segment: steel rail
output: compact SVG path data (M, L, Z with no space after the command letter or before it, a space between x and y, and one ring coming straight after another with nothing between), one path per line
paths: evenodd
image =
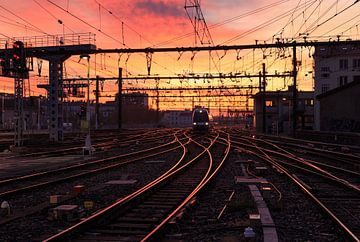
M195 157L183 165L178 168L184 158L186 150L184 145L182 143L181 145L183 148L183 154L180 160L169 170L159 177L154 180L143 187L125 197L85 219L74 225L42 241L44 242L55 241L63 241L69 239L72 234L76 233L80 230L81 231L85 230L97 221L94 221L104 216L106 216L113 212L121 206L128 203L135 198L141 195L150 189L161 183L163 181L177 173L181 171L188 166L201 157L206 151L205 149ZM185 135L191 139L188 141L193 141L186 133ZM212 146L214 142L209 145Z
M324 175L323 177L325 177L333 181L335 181L345 186L358 192L360 192L360 187L357 186L345 180L340 178L325 170L305 160L305 159L293 157L294 156L284 154L276 151L260 147L256 146L260 149L273 154L278 155L297 162L312 168ZM240 143L233 141L233 143L238 144L240 144ZM251 144L253 142L247 141ZM240 138L238 139L242 139L244 138ZM244 145L245 144L241 144L242 145Z
M259 147L254 143L252 144L253 148L255 148L265 156L263 156L258 154L258 153L250 151L252 154L265 161L269 163L285 174L288 178L301 188L302 191L307 195L321 208L326 212L335 223L339 225L344 232L353 240L358 242L360 240L334 213L323 203L304 185L305 183L297 177L291 174L290 173L287 169L273 159Z
M161 151L147 155L140 156L140 157L117 163L107 166L91 170L79 173L65 177L32 185L11 190L0 193L0 198L10 196L18 193L53 184L89 175L98 173L107 170L111 169L133 162L151 157L166 153L180 148L180 145L175 147L171 148L164 151ZM126 156L130 156L136 154L140 154L146 152L153 151L160 148L163 148L171 144L174 144L173 140L171 143L166 144L144 150L141 152L133 152L129 154L122 155L95 161L91 163L97 163L111 160L115 160ZM78 168L79 167L85 166L90 163L84 163L86 164L75 165L72 167L67 167L62 170L70 170L74 167ZM60 170L52 171L50 173L55 173ZM42 173L38 175L43 175Z
M220 162L220 163L210 175L209 175L212 164L212 158L210 164L209 169L206 176L201 182L187 198L169 215L157 226L140 241L146 241L154 237L164 226L171 219L194 198L201 190L217 173L222 166L225 161L230 153L231 147L230 137L228 135L228 140L225 139L220 137L219 140L224 140L227 145L226 149L224 153L224 157ZM209 157L213 157L212 156L209 150L210 146L208 149L207 147L207 152L209 155ZM200 143L196 142L199 146L203 146Z

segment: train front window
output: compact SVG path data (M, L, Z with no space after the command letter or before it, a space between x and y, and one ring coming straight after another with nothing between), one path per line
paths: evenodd
M206 112L197 112L199 113L195 113L194 118L194 122L208 122L209 120L208 116Z

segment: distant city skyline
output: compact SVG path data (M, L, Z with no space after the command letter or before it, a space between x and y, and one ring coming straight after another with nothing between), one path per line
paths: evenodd
M185 0L118 1L110 0L76 1L67 0L57 1L34 0L30 1L17 0L0 4L1 34L3 38L17 36L39 36L47 34L64 34L93 32L96 36L96 44L98 48L129 48L193 46L195 38L194 30L184 8ZM308 38L325 40L336 39L336 35L341 35L341 39L358 39L358 23L360 18L353 1L305 1L301 0L263 1L200 1L203 14L215 45L246 44L273 42L278 38L303 40L304 33L309 33ZM291 71L291 52L284 50L248 51L220 51L209 53L188 53L154 54L152 58L151 74L166 75L174 75L186 73L226 73L235 72L258 73L261 69L261 64L265 62L269 73ZM145 55L120 55L116 54L100 55L90 57L90 76L117 76L118 67L124 68L124 76L147 75L147 69ZM298 48L298 58L301 63L299 67L299 88L303 90L311 90L313 86L312 70L313 62L309 57L314 49L308 48ZM69 77L86 76L86 61L79 61L78 55L65 62L64 74ZM30 84L26 84L27 89L30 85L32 95L46 94L44 90L36 88L36 83L47 81L48 67L45 60L41 73L44 77L38 77L36 60L34 70L30 75ZM291 79L285 80L269 80L268 86L270 90L283 90L291 83ZM0 90L13 93L13 79L1 78ZM113 94L118 90L112 81L104 84L104 95ZM190 85L209 85L192 80L188 82L170 81L169 85L175 86ZM124 81L124 87L144 86L143 81L131 82ZM250 85L255 80L245 80L238 85ZM154 81L144 85L155 86ZM215 81L213 85L218 85L220 81ZM234 83L223 81L225 85ZM162 109L168 106L162 104ZM159 85L167 86L164 82ZM151 101L150 106L155 107Z

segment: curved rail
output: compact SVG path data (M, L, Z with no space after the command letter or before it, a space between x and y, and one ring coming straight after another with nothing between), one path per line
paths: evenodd
M250 142L254 148L258 151L264 155L261 155L255 152L249 151L250 152L254 155L263 160L269 163L285 174L288 178L301 188L302 191L307 195L320 207L324 210L335 223L339 225L342 230L353 240L355 241L359 241L359 239L335 214L322 202L303 184L306 184L302 181L296 176L292 174L284 167L276 161L269 156L261 147L259 147L254 143Z
M101 172L107 170L133 162L158 155L170 152L181 147L182 146L176 146L166 150L152 153L148 155L144 155L137 158L132 159L118 163L113 164L93 170L82 172L72 175L49 181L47 181L36 184L15 189L3 192L0 193L0 197L4 197L16 194L22 192L61 182L80 177ZM71 171L76 168L81 168L96 164L100 164L106 162L112 161L123 158L150 152L160 149L178 142L176 135L174 140L166 144L161 145L143 150L121 155L103 159L81 164L74 165L52 171L38 173L22 177L1 181L0 184L4 184L16 181L17 182L44 176L44 175L48 175L66 171Z
M185 164L181 164L183 163L186 150L183 144L183 149L184 153L180 160L170 169L162 175L138 190L129 195L115 203L102 210L88 218L57 234L43 241L63 241L69 239L72 234L78 233L78 231L83 231L92 226L96 221L100 219L108 216L115 213L115 211L120 209L124 206L147 192L173 177L183 171L187 167L188 167L205 154L206 150L204 150L197 155L189 161L185 162ZM216 139L209 144L208 148L210 148L215 142ZM194 142L195 141L186 135L190 141Z

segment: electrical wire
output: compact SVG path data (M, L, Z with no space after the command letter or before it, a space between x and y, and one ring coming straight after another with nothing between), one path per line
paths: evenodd
M8 9L1 5L0 4L0 8L13 15L14 16L15 16L31 26L38 30L38 31L43 33L49 35L49 34L39 28L28 21L20 16L19 16L12 11Z
M81 22L85 24L95 30L106 36L116 42L122 45L123 45L123 43L117 39L103 31L90 24L74 14L66 10L57 4L51 1L52 0L47 0L47 1L61 10L67 13ZM154 61L151 62L163 68L164 69L173 73L175 73L175 72L170 70L164 66Z
M62 25L69 30L74 33L75 33L72 29L65 25L63 21L59 18L58 18L47 9L36 0L33 0L36 4L51 16L60 24Z

